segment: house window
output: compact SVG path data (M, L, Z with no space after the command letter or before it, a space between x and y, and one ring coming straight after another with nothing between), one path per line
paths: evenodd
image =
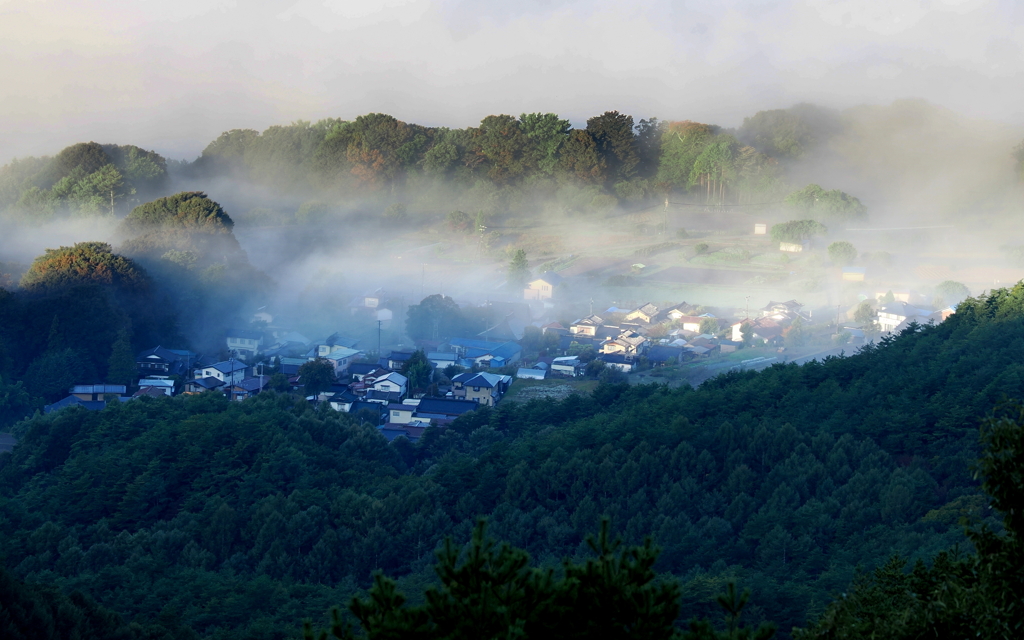
M480 387L476 386L474 386L473 389L475 392L479 392L480 391Z

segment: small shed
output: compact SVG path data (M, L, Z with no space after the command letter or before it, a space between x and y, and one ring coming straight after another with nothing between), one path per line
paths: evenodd
M767 235L767 223L754 223L754 235Z
M528 379L541 380L545 379L547 372L539 369L519 368L516 374L516 379Z

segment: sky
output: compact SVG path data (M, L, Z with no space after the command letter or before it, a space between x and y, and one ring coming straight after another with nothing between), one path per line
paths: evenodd
M808 102L839 108L918 97L968 116L1024 125L1024 2L975 0L799 1L775 0L624 0L481 2L466 0L261 0L255 3L220 0L0 0L0 164L25 155L50 155L77 141L135 144L176 159L194 159L222 131L381 112L428 126L471 127L488 114L551 111L582 125L588 117L610 110L670 120L689 119L733 127L757 111Z

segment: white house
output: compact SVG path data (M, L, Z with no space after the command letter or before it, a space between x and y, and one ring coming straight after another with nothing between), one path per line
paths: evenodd
M398 393L404 396L407 392L408 378L397 372L391 372L377 379L372 383L372 388L377 391L392 393Z
M878 324L883 332L890 332L894 330L901 324L906 321L916 321L920 324L925 324L932 320L932 312L926 309L922 309L901 301L896 301L881 306L878 311Z
M247 366L244 362L233 360L229 360L210 365L197 369L195 373L195 379L210 378L214 378L222 382L230 384L240 382L245 378Z

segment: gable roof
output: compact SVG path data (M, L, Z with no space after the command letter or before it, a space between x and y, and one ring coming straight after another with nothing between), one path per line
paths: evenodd
M502 383L507 376L483 372L478 373L467 372L456 375L451 382L459 382L466 386L493 388Z
M387 374L375 379L373 385L385 381L389 381L404 387L408 382L408 378L400 373L394 372L390 372Z
M224 382L214 377L205 377L200 379L190 380L187 384L192 384L203 388L207 390L215 389L224 385Z
M652 303L648 302L633 311L633 313L639 312L650 317L653 317L657 315L659 311L658 307Z
M353 363L349 365L349 373L360 375L368 374L379 368L377 363Z
M228 361L224 361L203 367L204 369L208 368L212 368L222 373L231 373L242 370L248 367L245 363L237 360L230 360Z

